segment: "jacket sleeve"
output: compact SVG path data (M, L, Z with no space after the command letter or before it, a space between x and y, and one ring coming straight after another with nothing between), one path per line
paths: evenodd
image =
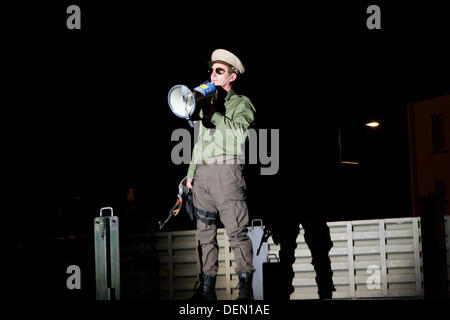
M215 125L217 129L222 131L222 134L226 134L226 136L230 136L236 139L238 143L244 143L248 133L248 129L254 121L254 108L249 100L243 100L236 108L236 110L231 119L230 118L218 112L215 112L210 121Z
M194 147L192 151L191 160L188 170L187 175L188 178L194 178L198 160L197 159L200 155L201 151L197 150L199 149L199 145L202 138L203 131L203 127L200 122L199 125L199 132L197 140L194 145Z

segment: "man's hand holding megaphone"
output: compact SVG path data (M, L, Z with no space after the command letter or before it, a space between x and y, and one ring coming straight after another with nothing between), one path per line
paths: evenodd
M202 103L201 106L203 114L203 117L202 122L204 126L208 128L212 128L216 126L211 122L212 117L216 111L224 115L225 113L225 98L227 94L227 92L220 86L216 86L216 93L214 99L212 103Z
M214 102L215 109L222 114L225 115L225 99L228 93L227 92L227 91L220 86L216 86L216 94Z

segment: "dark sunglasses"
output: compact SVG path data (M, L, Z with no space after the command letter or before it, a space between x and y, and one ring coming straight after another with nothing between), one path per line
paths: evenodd
M219 67L220 68L211 68L207 71L212 74L213 73L215 72L216 74L221 75L225 73L227 71L224 69Z

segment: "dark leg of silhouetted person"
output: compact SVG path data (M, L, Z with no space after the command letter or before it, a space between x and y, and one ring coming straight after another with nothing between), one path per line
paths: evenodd
M293 265L295 261L295 251L297 247L297 243L296 240L299 233L299 222L291 222L283 224L282 228L278 228L272 232L274 241L280 245L279 255L280 263L280 272L277 276L279 280L279 292L275 293L277 297L282 300L290 300L290 295L294 292L294 288L292 284L294 277Z
M336 290L334 286L332 277L333 273L331 267L331 263L329 257L329 252L333 245L330 235L329 229L325 221L318 219L314 219L309 221L302 221L302 225L305 231L304 236L307 244L311 252L313 265L316 273L316 278L315 278L318 288L319 299L332 299L332 292Z

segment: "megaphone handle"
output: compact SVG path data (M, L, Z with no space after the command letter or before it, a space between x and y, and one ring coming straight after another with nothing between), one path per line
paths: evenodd
M188 117L187 119L189 124L192 129L194 126L193 122ZM189 115L189 113L187 109L187 105L185 101L185 110L187 115ZM183 97L184 99L184 96Z

